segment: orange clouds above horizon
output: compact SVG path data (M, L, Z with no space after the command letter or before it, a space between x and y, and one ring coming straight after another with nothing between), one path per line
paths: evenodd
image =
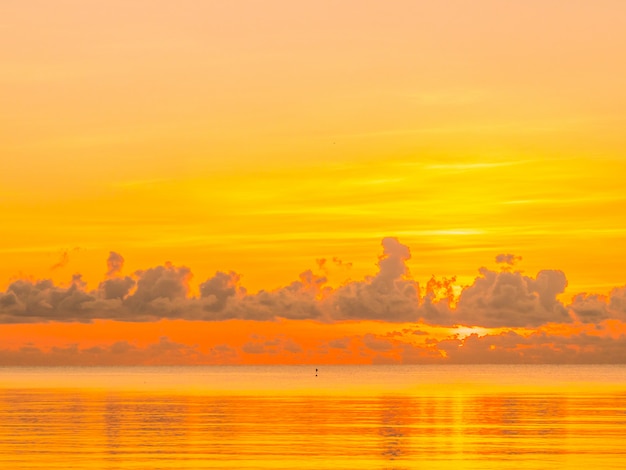
M615 287L609 296L576 294L568 304L558 299L568 283L562 271L542 270L534 278L514 269L521 257L506 253L496 256L500 271L481 268L472 285L457 286L454 279L430 279L424 287L410 277L406 264L412 255L409 247L390 237L382 239L382 253L378 258L378 272L360 281L349 281L333 289L321 272L305 271L295 281L281 288L250 293L240 284L239 274L219 272L198 285L197 295L192 294L190 269L169 263L124 275L124 257L112 251L107 262L106 275L95 290L89 290L77 273L68 287L49 281L17 280L0 295L0 330L10 340L0 355L2 364L62 364L87 365L160 364L436 363L441 362L623 362L626 342L626 287ZM327 261L319 259L318 268L323 270Z
M393 237L382 238L382 253L378 257L376 273L361 280L349 280L335 287L328 285L326 259L317 259L317 272L307 270L298 275L298 279L276 289L249 292L241 283L241 273L219 271L194 287L191 268L168 263L127 274L123 273L125 258L117 252L110 252L106 265L106 274L95 289L89 289L79 273L73 274L70 284L56 284L52 279L36 280L26 278L13 281L0 296L0 323L90 322L96 320L139 322L179 319L194 321L220 321L234 319L259 321L292 320L314 320L326 323L346 321L382 321L392 323L421 322L437 326L497 327L532 328L551 323L598 323L604 320L626 320L626 287L615 286L608 296L586 293L573 293L571 303L564 303L560 298L568 284L565 273L559 270L541 270L533 278L514 268L522 257L508 253L495 256L499 271L481 267L471 284L460 286L455 277L439 279L433 276L423 287L411 276L407 264L412 257L410 247ZM337 265L343 263L335 257Z

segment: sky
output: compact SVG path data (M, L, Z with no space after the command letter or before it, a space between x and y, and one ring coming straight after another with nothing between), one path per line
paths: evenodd
M623 188L626 175L626 61L626 5L622 0L516 1L246 1L6 0L0 4L0 257L0 365L257 364L340 364L530 362L626 362L626 193Z

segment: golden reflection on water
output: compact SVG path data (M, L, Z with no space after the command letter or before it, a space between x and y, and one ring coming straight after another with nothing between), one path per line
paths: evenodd
M443 371L420 371L431 377L407 378L414 368L383 369L361 368L334 369L332 381L297 387L300 368L269 369L271 383L258 382L266 368L238 368L239 378L248 388L230 382L229 370L195 369L71 370L77 380L67 381L68 370L30 370L2 369L0 373L0 468L15 469L53 468L76 469L258 469L348 469L359 468L386 469L464 469L623 468L626 457L626 378L623 367L586 370L572 368L555 375L555 369L493 368L471 381L466 375L467 369L449 368ZM339 385L343 376L363 385L358 393L348 393ZM542 379L532 388L517 388L520 373ZM585 385L571 378L583 374L591 380ZM182 385L200 381L198 388ZM193 381L201 373L207 376ZM455 371L457 379L448 378Z

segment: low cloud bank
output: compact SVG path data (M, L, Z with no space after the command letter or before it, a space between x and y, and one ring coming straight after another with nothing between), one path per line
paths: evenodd
M165 336L152 343L140 346L131 341L123 340L89 346L73 343L44 347L29 343L17 348L0 348L0 366L38 366L61 365L71 366L116 365L166 365L279 363L294 364L459 364L623 364L626 357L626 335L610 333L611 328L623 330L626 324L612 320L590 328L578 326L567 327L569 331L552 332L539 330L528 333L509 330L493 334L471 334L467 336L452 335L438 339L411 329L382 334L371 333L334 337L331 332L329 338L303 342L289 335L289 328L285 328L285 332L270 336L263 336L242 332L233 345L214 338L211 343L202 346L172 340Z
M495 260L503 265L500 272L480 267L478 277L454 299L451 286L454 279L430 280L423 290L411 277L406 263L412 257L410 248L393 237L382 239L382 252L378 260L378 272L372 276L334 288L328 286L326 277L308 270L300 274L298 279L288 285L275 290L250 293L240 284L240 276L234 272L219 272L199 284L200 296L190 296L191 269L169 263L123 276L124 257L112 251L106 263L105 278L96 289L88 290L79 273L74 275L69 286L58 286L50 280L18 280L9 285L5 292L0 292L0 323L89 322L95 319L106 319L131 322L155 321L161 319L178 319L209 321L236 319L271 321L281 318L296 320L311 319L326 322L354 320L375 320L389 322L417 322L444 326L461 325L491 327L524 327L533 328L550 323L597 323L609 319L626 320L626 287L615 288L608 296L581 294L575 295L571 304L565 305L557 299L567 286L566 274L557 270L542 270L533 278L512 269L520 257L510 254L499 254Z

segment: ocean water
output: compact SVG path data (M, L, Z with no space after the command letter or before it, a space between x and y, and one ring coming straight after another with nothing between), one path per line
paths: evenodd
M0 368L0 469L367 469L614 469L626 467L626 366L530 366L474 365L470 366L320 366L316 376L315 366L278 367Z

